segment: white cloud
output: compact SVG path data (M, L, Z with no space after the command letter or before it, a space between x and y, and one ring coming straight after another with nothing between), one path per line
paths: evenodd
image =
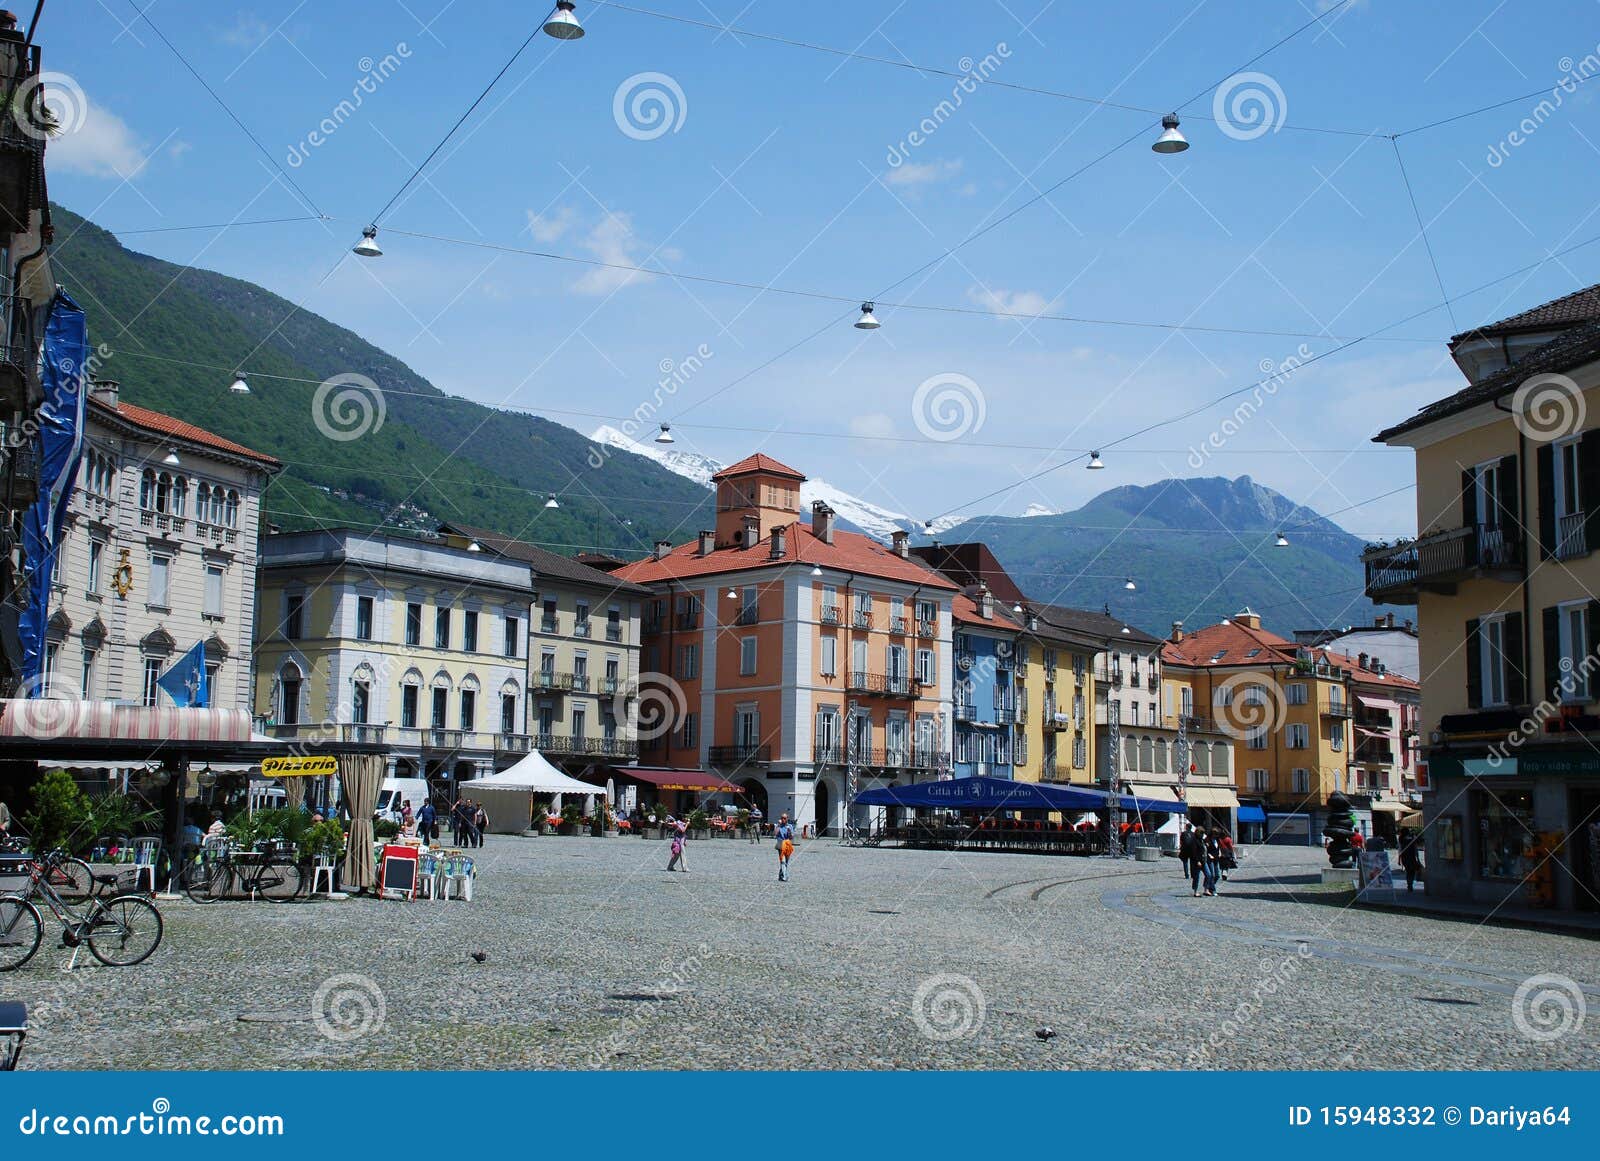
M129 179L144 167L146 159L143 144L135 133L121 118L87 99L81 125L50 140L47 147L48 163L52 169L91 177Z
M549 214L537 214L531 210L527 211L527 222L528 230L536 241L547 243L557 240L569 231L576 220L576 213L571 206L564 206Z
M1036 291L1012 291L1003 289L974 286L967 289L966 296L968 300L985 309L1007 314L1024 315L1035 315L1043 313L1050 306L1050 301Z
M633 232L630 214L623 212L608 212L590 230L580 245L599 261L621 265L638 264L640 243ZM575 293L596 296L605 295L637 282L647 281L653 276L636 271L597 266L591 269L574 282L571 288Z
M889 171L882 180L890 186L915 187L933 184L951 179L961 172L964 163L959 159L951 160L936 160L925 163L905 163Z
M898 434L892 417L882 413L868 413L853 416L849 422L850 435L863 438L890 438Z
M219 30L216 34L216 38L223 43L245 48L254 48L266 40L272 31L271 27L265 20L251 12L241 11L236 15L234 24L230 27Z

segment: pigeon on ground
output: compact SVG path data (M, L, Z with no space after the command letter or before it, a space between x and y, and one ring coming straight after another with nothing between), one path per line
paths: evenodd
M480 964L484 963L487 959L487 953L479 951L476 951L469 953L473 960Z
M1035 1036L1042 1041L1047 1041L1053 1038L1057 1035L1053 1028L1046 1026L1035 1031Z

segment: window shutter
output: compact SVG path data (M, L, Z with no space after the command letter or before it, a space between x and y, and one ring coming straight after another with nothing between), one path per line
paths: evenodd
M1482 705L1482 664L1480 634L1480 623L1478 619L1472 619L1466 622L1467 700L1470 709L1479 709Z
M1558 700L1557 695L1561 680L1560 657L1560 637L1559 626L1560 610L1556 607L1547 607L1542 612L1542 629L1544 664L1544 672L1547 695L1552 701Z
M1555 492L1553 447L1549 444L1543 444L1536 449L1536 467L1538 498L1537 523L1540 559L1548 559L1555 543Z
M1498 525L1508 531L1508 543L1515 536L1516 559L1523 559L1523 537L1521 527L1519 508L1520 481L1519 472L1519 457L1514 454L1503 457L1499 462L1497 505L1499 512Z
M1589 656L1583 659L1593 665L1591 658L1600 657L1600 601L1589 601L1589 639L1583 643L1589 649ZM1589 682L1589 695L1592 699L1595 695L1595 687L1593 682Z
M1477 509L1477 480L1476 469L1466 469L1461 472L1462 522L1464 527L1472 528L1480 521Z
M1525 641L1523 615L1519 612L1508 614L1505 618L1505 648L1507 675L1506 687L1508 703L1513 707L1528 704L1528 678L1525 662Z
M1582 437L1578 449L1579 498L1584 515L1585 547L1592 551L1595 546L1600 546L1600 428L1586 432Z

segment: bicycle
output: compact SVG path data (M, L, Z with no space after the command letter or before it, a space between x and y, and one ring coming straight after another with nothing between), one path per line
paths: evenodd
M47 881L63 899L73 902L80 902L88 898L94 891L93 871L87 862L60 849L50 851L41 856L24 854L20 842L14 839L0 844L0 859L8 860L12 857L44 865Z
M238 852L227 846L207 849L198 861L190 864L184 873L184 887L189 898L196 903L211 903L229 897L235 887L252 900L258 896L277 903L286 903L298 897L302 887L302 869L292 857L280 853L275 846L248 852Z
M32 958L41 944L44 924L41 912L28 897L37 892L62 927L62 945L74 949L69 969L75 965L79 949L86 945L93 956L106 966L133 966L146 960L161 943L165 925L159 911L146 899L136 894L96 895L86 914L74 910L48 881L44 864L32 863L29 893L0 896L0 972L18 970ZM117 875L93 875L94 882L102 887L116 887Z

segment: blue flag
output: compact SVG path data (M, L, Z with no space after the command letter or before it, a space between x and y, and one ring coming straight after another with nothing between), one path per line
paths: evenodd
M51 585L60 532L77 475L83 439L85 358L87 353L87 333L84 313L63 290L53 300L44 336L41 375L45 398L37 414L39 471L37 500L25 511L23 520L24 584L29 600L20 617L19 629L23 650L21 673L27 696L42 696L42 672L45 659Z
M157 680L157 685L170 696L176 705L187 708L206 708L209 702L204 643L202 640L185 654Z

